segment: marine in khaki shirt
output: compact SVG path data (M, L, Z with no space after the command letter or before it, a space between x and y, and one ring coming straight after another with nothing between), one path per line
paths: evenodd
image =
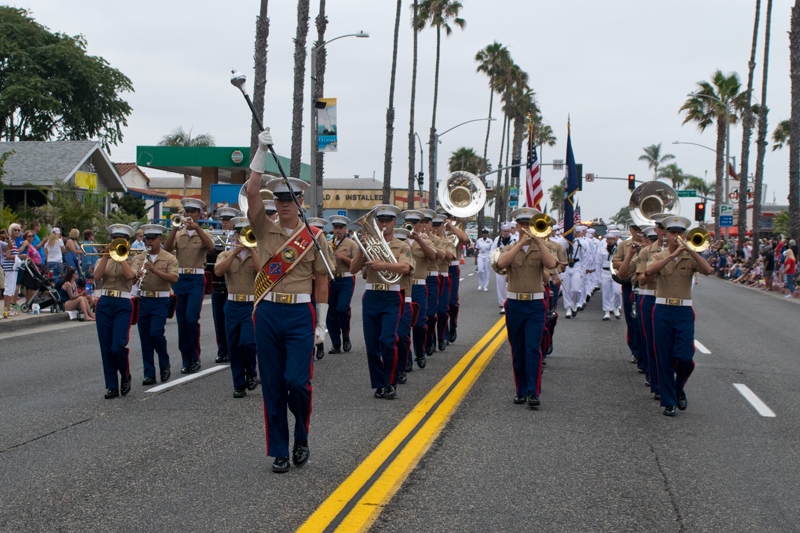
M622 240L618 245L612 257L612 263L613 267L618 273L622 264L632 247L634 243L638 243L639 238L636 234L634 229L631 227L632 238ZM629 279L633 276L634 272L631 268L627 276L621 279ZM635 246L634 248L634 254L635 252Z
M555 268L551 269L545 269L545 271L549 273L551 277L559 274L564 271L568 263L564 249L562 246L554 242L547 240L545 244L547 248L556 259L557 264Z
M178 263L175 257L171 254L160 248L160 235L159 238L159 250L154 262L152 259L152 254L143 253L138 255L136 261L136 271L140 273L143 267L145 274L139 278L140 280L138 294L147 298L147 292L169 292L173 284L177 282L179 272Z
M137 259L135 255L130 255L126 261L120 262L110 259L108 255L103 255L95 267L95 280L99 289L125 292L129 293L136 278L136 267Z
M359 251L357 243L351 239L346 237L346 231L344 227L341 228L341 231L344 235L340 237L336 234L338 228L334 225L334 239L330 242L331 252L335 262L335 267L334 274L337 275L349 272L350 263Z
M234 302L236 295L245 295L250 296L254 295L254 287L257 274L259 270L256 265L257 261L257 252L252 248L247 248L243 246L237 246L232 249L221 253L218 257L215 269L220 273L224 272L225 280L229 295L234 295Z
M657 242L653 242L653 243L642 248L636 257L633 266L637 275L639 278L639 290L650 290L654 291L658 288L656 279L649 283L641 283L642 279L646 279L644 275L650 258L656 254L661 252L661 248Z
M410 246L411 253L415 262L415 266L412 277L414 281L419 280L425 281L428 276L431 269L438 268L438 257L435 244L427 235L419 233L415 230L408 239L407 242ZM419 221L416 225L423 224Z

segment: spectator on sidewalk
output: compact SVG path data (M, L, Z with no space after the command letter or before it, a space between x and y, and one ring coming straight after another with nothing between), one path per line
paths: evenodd
M81 257L82 253L78 242L79 232L77 229L73 228L69 234L69 238L66 243L66 251L64 255L64 261L67 266L72 266L75 270L79 272L81 267Z
M42 271L42 259L33 243L34 234L29 229L24 232L22 245L18 249L19 253L28 255L35 268L41 273ZM34 295L36 286L34 279L25 269L18 270L18 283L22 286L26 303L30 303Z
M784 297L791 298L794 291L794 280L796 272L796 261L794 253L791 249L787 249L785 253L784 266L784 273L786 280L784 287L791 291Z
M144 240L144 234L142 230L137 230L135 234L135 238L131 246L131 250L146 250L146 246Z
M90 255L97 252L96 248L92 246L94 239L94 234L92 230L84 230L83 235L85 252L83 255L81 264L82 270L85 276L93 274L95 265L100 256Z
M775 264L775 255L772 247L767 246L762 253L765 283L765 288L762 290L772 291L772 283Z
M76 282L78 275L77 270L72 266L67 266L61 288L59 292L64 306L65 311L72 311L77 310L83 313L86 319L94 322L95 316L90 307L89 301L86 297L86 290L79 291Z
M5 312L4 316L16 316L18 313L12 309L12 306L16 307L18 291L19 291L17 283L18 259L21 260L27 259L27 255L19 253L18 248L15 243L15 237L10 237L2 259L2 266L4 273L5 281L4 300ZM22 228L17 224L11 224L9 227L9 235L19 234Z
M63 258L66 251L62 238L61 231L58 227L52 229L52 234L47 238L43 247L44 253L44 258L47 268L53 275L54 283L58 282L63 272Z

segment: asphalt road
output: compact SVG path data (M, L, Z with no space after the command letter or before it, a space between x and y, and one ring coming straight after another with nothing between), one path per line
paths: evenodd
M689 410L667 419L645 389L624 345L624 321L601 322L599 294L575 320L561 320L556 331L556 347L543 376L542 406L537 410L510 404L514 392L508 343L504 343L453 415L449 423L372 525L373 531L800 531L798 427L797 303L705 278L695 290L696 337L712 354L696 353L697 368L687 387ZM135 386L127 397L104 401L102 371L94 326L42 328L21 336L0 339L0 531L292 531L300 526L500 317L494 290L478 293L473 265L464 267L458 342L430 359L426 370L414 370L394 401L372 399L361 333L360 287L353 301L353 351L315 362L310 464L284 475L271 474L266 456L261 389L240 400L233 399L230 372L226 369L157 393L144 392L137 328L131 329L131 368ZM215 349L210 306L203 307L202 369L212 368ZM777 416L763 418L732 385L745 383ZM166 328L174 369L180 367L175 320Z

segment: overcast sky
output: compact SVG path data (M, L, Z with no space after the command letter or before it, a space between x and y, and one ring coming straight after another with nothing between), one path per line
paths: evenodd
M489 95L486 77L476 72L475 52L496 40L507 46L517 64L527 71L544 117L558 137L557 147L544 149L543 162L565 158L568 119L571 115L573 149L585 172L614 177L635 173L638 179L652 174L639 158L644 146L660 142L686 172L713 180L715 153L692 145L673 145L673 140L715 146L714 127L701 134L694 125L683 125L679 109L699 80L707 80L716 69L738 72L745 87L756 0L462 0L466 28L443 40L437 125L440 132L466 120L487 116ZM255 18L259 9L259 0L114 2L95 0L28 0L15 5L31 10L36 20L55 31L86 36L90 54L101 56L131 79L136 93L125 95L133 108L123 143L111 150L114 162L134 161L137 145L152 145L177 126L214 136L218 146L249 146L250 112L240 95L229 83L231 67L246 73L252 88ZM385 119L390 79L395 2L387 0L327 0L328 38L364 30L372 36L368 39L345 39L329 45L325 96L338 98L339 152L326 156L326 178L383 177ZM296 1L274 0L269 5L270 26L265 124L271 127L279 154L290 155ZM770 130L790 114L789 41L791 1L774 0L768 96ZM392 183L404 187L408 175L407 145L412 59L410 12L404 5L398 61ZM425 143L431 123L436 33L429 29L420 33L416 128ZM613 215L630 197L623 181L602 181L585 185L579 199L584 218ZM766 202L788 203L788 148L774 153L769 147L765 165ZM439 177L446 175L448 154L464 145L482 151L486 127L480 121L447 133L440 146ZM760 101L765 18L763 5L753 94ZM496 106L489 148L489 159L496 168L500 147L500 113ZM543 177L545 190L563 177L563 172L544 167ZM741 127L732 127L731 155L741 156ZM313 0L310 39L317 39L313 22L319 4ZM683 200L683 213L692 218L694 201ZM308 161L308 141L303 141L303 160ZM755 147L752 143L750 173L754 171Z

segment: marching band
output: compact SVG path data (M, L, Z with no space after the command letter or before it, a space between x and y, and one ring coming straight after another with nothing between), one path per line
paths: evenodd
M127 344L131 325L138 325L143 361L143 386L156 384L155 353L162 383L170 380L171 368L165 333L166 319L176 313L183 375L200 370L200 312L205 294L210 293L218 348L216 362L230 362L234 398L242 398L262 384L267 455L273 458L272 471L282 473L308 462L314 357L323 358L326 333L331 337L330 355L351 351L351 303L359 275L363 278L362 322L370 384L375 399L394 399L414 368L425 369L428 358L457 340L461 247L470 241L457 219L478 213L486 199L479 179L461 172L458 187L473 191L469 209L438 212L427 209L402 211L394 205L380 204L355 222L340 214L329 218L306 218L301 211L307 182L289 177L261 181L272 139L268 130L261 133L250 176L240 192L239 210L222 209L223 233L205 232L197 223L205 204L194 198L183 199L184 215L173 217L171 229L155 224L142 225L147 249L139 253L126 244L135 230L119 223L107 228L112 240L94 269L98 285L97 328L108 400L131 391ZM714 271L699 254L707 247L708 236L682 217L668 185L640 186L631 198L630 238L623 239L620 229L610 224L601 239L593 228L577 225L563 233L548 216L531 207L516 208L493 242L485 229L475 245L479 292L488 290L490 268L495 271L498 302L505 319L516 388L512 403L540 407L543 359L553 351L558 299L562 295L565 318L576 318L596 290L602 290L603 322L624 315L631 358L668 417L688 407L685 385L694 368L692 280L695 273L709 275ZM646 212L642 206L657 204L663 212ZM294 417L294 431L290 440L288 409ZM331 224L333 237L328 242L323 228ZM438 194L450 193L447 179ZM347 227L356 227L354 238L347 237Z

